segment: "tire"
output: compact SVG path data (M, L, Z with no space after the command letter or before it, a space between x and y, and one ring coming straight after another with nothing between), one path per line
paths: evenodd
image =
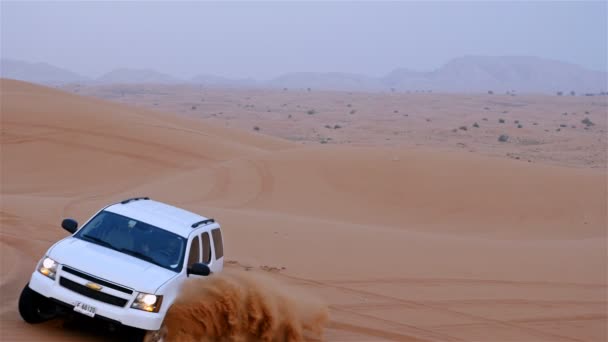
M24 321L31 324L40 323L55 318L57 314L56 305L45 297L29 288L29 282L24 288L19 299L19 312Z

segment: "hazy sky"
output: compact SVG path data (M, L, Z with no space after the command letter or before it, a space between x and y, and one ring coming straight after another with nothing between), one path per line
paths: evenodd
M421 71L436 69L451 58L466 55L524 55L544 57L571 62L596 70L607 70L607 2L495 2L341 2L180 2L70 2L11 2L1 1L1 57L37 62L45 62L93 77L118 67L151 68L177 76L187 78L202 73L233 77L271 78L290 71L331 71L354 72L380 76L399 66Z

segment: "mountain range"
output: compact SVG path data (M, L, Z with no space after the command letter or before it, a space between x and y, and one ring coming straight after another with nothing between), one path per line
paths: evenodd
M453 59L436 70L430 71L416 71L405 69L396 69L381 77L373 77L360 74L336 72L297 72L284 74L272 80L234 79L208 74L201 74L188 79L182 79L151 69L122 68L113 70L97 78L89 78L74 72L45 63L32 63L2 58L0 62L0 77L14 79L49 85L59 85L79 83L86 84L126 84L133 83L176 84L193 84L214 87L247 87L332 90L341 91L400 91L471 92L512 92L527 93L531 92L546 93L564 92L589 93L606 92L608 80L606 72L590 70L574 64L536 57L518 56L466 56Z

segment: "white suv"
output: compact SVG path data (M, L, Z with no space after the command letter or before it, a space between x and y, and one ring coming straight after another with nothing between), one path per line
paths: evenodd
M78 223L72 219L64 219L61 227L74 234L54 244L40 261L19 298L19 310L22 317L27 323L39 323L55 317L66 310L97 318L108 320L113 323L150 331L159 329L167 311L178 294L182 283L189 276L204 276L221 271L223 267L223 243L220 225L213 220L145 197L128 199L103 208L77 231Z

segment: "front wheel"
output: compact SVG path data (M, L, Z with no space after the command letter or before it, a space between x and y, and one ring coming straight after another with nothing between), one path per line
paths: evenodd
M55 317L57 312L56 305L48 299L29 288L29 282L24 288L19 299L19 312L24 321L31 324L40 323L51 319Z

